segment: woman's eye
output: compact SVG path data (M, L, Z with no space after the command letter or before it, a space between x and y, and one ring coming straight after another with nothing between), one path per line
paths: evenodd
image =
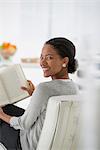
M49 60L53 58L52 56L47 56L46 59Z
M48 55L48 56L43 57L45 56L40 56L40 60L44 60L42 59L46 60L50 60L54 58L53 57Z
M44 57L40 56L40 60L44 59L42 58Z

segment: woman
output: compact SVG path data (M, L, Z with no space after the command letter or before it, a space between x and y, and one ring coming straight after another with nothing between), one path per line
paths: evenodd
M64 95L68 95L77 94L78 90L76 85L75 84L69 77L69 73L74 73L76 70L77 66L77 62L75 58L75 54L76 52L75 47L73 43L67 39L62 37L59 37L51 39L45 43L42 49L41 55L40 58L40 65L43 71L44 77L51 77L52 80L47 82L40 83L35 89L32 95L31 101L23 115L19 117L7 115L7 114L3 112L2 107L0 113L0 118L4 121L8 123L12 127L16 129L20 129L20 138L21 146L22 150L36 150L37 144L38 143L42 128L45 117L46 109L49 97L53 96ZM27 90L27 87L22 89Z

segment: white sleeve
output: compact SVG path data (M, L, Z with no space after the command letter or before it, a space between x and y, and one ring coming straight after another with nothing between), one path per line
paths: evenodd
M10 126L15 128L17 131L17 129L21 129L22 131L23 127L20 127L22 126L18 123L20 123L19 119L20 121L20 117L12 117L10 120Z
M33 94L29 105L28 106L25 112L22 116L18 117L12 117L10 121L10 125L16 129L27 129L31 127L35 122L37 118L40 115L42 107L47 103L49 96L50 98L50 93L48 89L48 87L44 86L46 85L42 83L38 85Z

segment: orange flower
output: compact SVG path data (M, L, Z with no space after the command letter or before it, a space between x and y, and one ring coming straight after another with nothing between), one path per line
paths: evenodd
M7 42L4 42L0 47L0 54L7 59L11 56L13 56L15 53L17 49L16 46L11 44Z
M2 45L3 50L4 49L7 49L10 45L10 43L8 43L4 42Z

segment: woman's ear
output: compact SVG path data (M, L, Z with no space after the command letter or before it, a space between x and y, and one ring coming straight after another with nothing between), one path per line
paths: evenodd
M70 58L66 57L63 59L63 63L67 65L66 66L68 65L69 59Z

